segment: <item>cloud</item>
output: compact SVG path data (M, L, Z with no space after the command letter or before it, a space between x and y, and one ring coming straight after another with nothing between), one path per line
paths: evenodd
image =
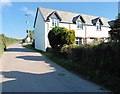
M24 6L24 7L21 8L22 11L26 13L24 14L30 14L34 17L35 16L35 12L32 10L31 10Z
M1 0L0 6L1 5L3 6L1 7L6 6L12 6L11 0Z

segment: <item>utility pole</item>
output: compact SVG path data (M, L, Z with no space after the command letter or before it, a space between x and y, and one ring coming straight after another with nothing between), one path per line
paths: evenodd
M27 18L26 22L27 26L26 33L27 31L27 42L30 42L29 31L29 16L32 14L25 14L25 15Z

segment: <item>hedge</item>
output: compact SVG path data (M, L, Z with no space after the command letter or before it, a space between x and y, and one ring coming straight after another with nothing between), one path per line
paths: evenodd
M102 43L98 45L90 46L92 45L84 45L76 46L70 45L72 46L65 45L62 47L59 53L55 53L58 54L55 56L58 56L64 59L64 58L69 59L68 62L69 60L68 65L70 62L70 66L71 65L70 61L72 61L72 65L75 71L81 75L81 74L85 76L86 78L90 79L103 86L106 87L114 92L114 93L119 92L120 88L120 74L119 76L120 68L120 42L111 42L107 43Z

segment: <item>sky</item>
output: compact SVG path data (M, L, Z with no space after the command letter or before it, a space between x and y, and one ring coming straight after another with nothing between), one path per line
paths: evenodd
M37 8L37 7L41 6L40 7L53 9L66 11L78 13L87 14L97 16L101 16L107 18L111 20L115 19L118 13L118 2L6 2L1 5L0 6L0 12L2 15L1 14L0 20L2 20L0 24L1 28L2 28L0 33L4 34L9 37L16 38L22 38L26 37L26 28L33 29L33 26L36 12ZM25 14L32 14L29 17L29 28L26 23L27 16L26 18ZM4 0L6 1L8 0Z

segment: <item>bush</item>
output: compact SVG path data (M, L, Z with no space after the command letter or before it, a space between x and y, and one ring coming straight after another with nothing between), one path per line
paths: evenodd
M51 53L53 52L53 49L51 47L47 47L46 50L46 52Z
M64 44L68 44L69 45L74 43L75 41L75 31L73 30L69 30L63 27L55 27L51 30L50 31L48 34L48 37L50 44L53 49L57 49L58 50L63 47Z
M1 40L0 41L0 53L1 55L4 51L5 46Z
M112 41L120 41L120 18L118 16L118 19L114 20L114 22L112 26L111 25L111 30L109 31L110 37Z
M106 87L114 92L118 92L120 89L120 78L119 74L120 70L120 62L119 64L120 58L120 42L111 42L107 43L102 43L98 45L90 46L92 45L82 45L82 44L79 46L68 45L64 45L59 52L59 53L56 52L55 56L59 56L64 59L69 59L67 65L67 67L69 63L71 67L72 66L73 66L75 71L78 73L82 74L88 78ZM71 66L71 61L73 62Z
M19 40L11 38L9 38L2 34L2 36L0 33L0 54L1 54L5 51L8 46L14 43L20 42L19 41Z
M35 48L35 39L33 39L32 46L33 47Z
M119 64L120 58L120 42L117 43L103 43L97 46L92 46L92 47L88 45L86 46L81 45L78 47L72 49L72 53L73 57L75 57L78 63L78 67L79 65L82 67L79 67L79 72L85 75L91 79L94 80L99 83L103 85L103 86L110 87L108 88L115 92L118 92L120 88L117 87L120 87L120 85L117 83L120 83L120 78L119 74L120 68L120 62Z

